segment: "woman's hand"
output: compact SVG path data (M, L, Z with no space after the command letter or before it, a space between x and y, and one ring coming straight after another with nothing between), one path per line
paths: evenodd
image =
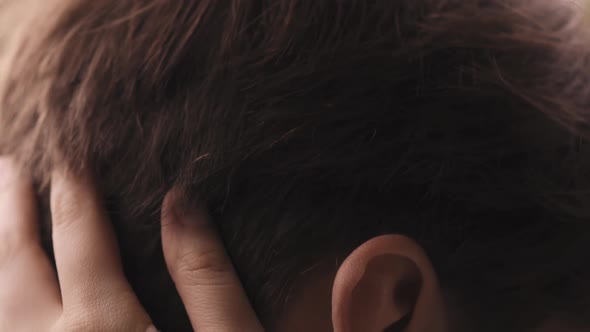
M53 221L53 242L57 271L53 269L40 244L35 197L30 178L22 175L9 160L0 157L0 331L156 331L124 276L113 231L90 177L74 178L56 172L52 178L51 209ZM262 328L248 302L221 243L210 225L204 212L182 213L175 211L173 196L168 194L164 207L162 232L164 251L169 270L181 295L194 328L199 331L261 331Z

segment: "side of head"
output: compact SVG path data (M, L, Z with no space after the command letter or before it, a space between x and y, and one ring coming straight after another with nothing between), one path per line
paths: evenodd
M89 167L96 175L121 235L155 225L164 194L175 185L183 191L186 204L205 202L218 226L252 301L263 320L272 329L301 323L333 324L342 331L400 329L410 332L436 331L445 321L456 331L527 331L552 322L588 327L590 252L588 145L590 53L585 17L575 5L548 1L439 0L397 1L148 1L56 1L57 22L41 21L15 53L9 76L4 78L0 108L0 152L14 154L45 186L55 165L65 165L74 171Z

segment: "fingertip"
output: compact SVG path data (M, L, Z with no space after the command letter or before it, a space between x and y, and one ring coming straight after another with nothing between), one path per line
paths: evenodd
M162 226L175 225L182 227L186 226L188 227L205 226L209 225L209 220L206 209L203 205L198 203L192 204L183 200L183 194L179 189L175 188L168 192L163 201L161 219Z
M209 254L213 251L218 251L223 253L224 251L213 225L209 222L209 218L206 211L202 206L186 203L182 198L182 193L175 188L165 196L162 208L162 228L161 232L163 253L170 273L175 274L179 266L185 264L181 261L192 256L202 256L204 253Z

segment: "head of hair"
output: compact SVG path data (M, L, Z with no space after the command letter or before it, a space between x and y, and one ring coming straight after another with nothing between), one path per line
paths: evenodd
M186 319L168 278L159 251L159 207L166 192L176 185L187 204L206 203L256 310L268 327L286 306L299 281L319 266L336 266L354 248L374 235L401 233L416 239L428 252L450 305L457 311L455 324L481 331L524 331L552 318L588 327L590 300L590 179L588 135L590 96L590 44L586 17L578 5L546 0L482 0L342 1L332 0L214 1L204 0L150 1L80 0L61 3L53 14L29 29L10 61L10 73L3 79L0 109L0 152L14 155L35 177L43 191L55 166L65 166L74 171L90 169L96 177L119 236L126 271L137 293L159 327L186 326Z

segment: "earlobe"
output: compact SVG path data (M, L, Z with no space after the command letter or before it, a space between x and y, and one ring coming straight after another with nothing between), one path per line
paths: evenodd
M427 255L417 242L407 237L398 235L384 235L369 240L352 252L339 268L333 285L332 306L332 319L335 332L380 331L429 332L446 331L445 324L444 306L436 275Z

